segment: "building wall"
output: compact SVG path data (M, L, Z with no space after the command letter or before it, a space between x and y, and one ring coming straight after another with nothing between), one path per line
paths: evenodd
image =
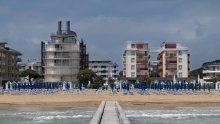
M97 75L101 75L102 76L104 81L107 83L108 77L112 77L112 79L117 80L118 70L118 64L114 63L113 63L110 61L100 61L94 62L96 61L90 61L89 64L89 69L94 70L92 71L96 72Z
M42 55L43 71L45 78L44 82L61 82L66 81L77 82L76 75L78 73L80 66L80 43L77 39L77 35L74 31L70 31L70 25L68 21L67 22L67 29L65 30L61 30L61 22L58 23L58 29L57 33L52 33L50 41L42 42Z
M127 43L126 46L123 56L123 77L140 77L142 75L148 75L149 73L149 59L150 57L148 47L148 43L144 43L143 42L139 43ZM132 57L134 61L132 63Z
M178 76L179 77L188 77L189 75L189 69L190 71L189 64L189 59L188 48L185 46L180 45L182 44L176 43L163 43L161 46L161 52L158 56L159 63L158 72L161 77L171 77L174 75ZM180 50L182 53L181 55L179 52ZM182 68L180 66L181 64ZM182 59L179 59L180 58Z
M19 79L19 73L18 69L17 62L21 62L21 59L17 57L20 55L22 55L21 53L15 50L8 47L4 47L6 46L4 45L8 43L2 42L4 43L0 42L0 80L4 81L2 82L11 81L18 81Z

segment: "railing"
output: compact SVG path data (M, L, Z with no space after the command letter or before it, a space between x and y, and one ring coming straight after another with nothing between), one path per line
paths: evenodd
M0 72L5 72L5 70L1 69L0 68Z
M216 72L220 73L220 70L203 70L203 73L218 73Z
M5 54L0 54L0 57L5 57Z
M77 63L47 63L49 64L45 64L45 66L66 66L79 67L79 64Z
M0 62L0 65L5 65L5 62Z
M75 59L79 59L79 56L75 55L76 56L49 56L48 58L52 59L55 58L64 58Z
M78 48L46 48L45 51L80 51L80 49Z
M67 71L46 71L45 74L77 74L79 72L73 71L74 72Z
M18 62L22 62L21 58L17 58L16 61Z

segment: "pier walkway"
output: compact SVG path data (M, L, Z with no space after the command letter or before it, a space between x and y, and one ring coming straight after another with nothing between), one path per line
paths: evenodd
M124 112L123 111L121 107L117 101L102 101L99 107L96 112L96 113L93 117L89 124L131 124L127 117L126 117Z

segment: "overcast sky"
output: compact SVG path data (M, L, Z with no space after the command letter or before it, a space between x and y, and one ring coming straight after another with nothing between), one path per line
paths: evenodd
M190 66L191 70L200 67L203 62L220 59L220 0L154 0L150 1L144 0L138 0L138 3L134 0L58 0L0 0L0 41L4 42L8 42L8 46L22 52L22 61L25 62L29 59L40 59L40 40L50 40L50 34L57 31L58 21L62 21L63 31L66 27L66 21L70 21L71 29L78 33L78 39L83 38L87 45L87 51L90 55L90 60L110 60L118 64L121 71L122 65L122 55L125 43L128 41L142 42L143 41L149 43L149 47L159 47L163 41L168 42L179 42L184 45L188 46L190 55ZM151 61L156 60L156 55L155 55L151 57Z

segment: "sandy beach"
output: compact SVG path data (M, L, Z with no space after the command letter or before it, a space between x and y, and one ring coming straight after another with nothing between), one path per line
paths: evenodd
M108 91L104 91L100 92L97 94L92 90L88 90L84 93L86 94L81 94L77 95L75 91L72 93L68 93L60 92L52 94L42 95L44 94L30 95L24 93L20 95L12 95L8 93L3 94L5 95L0 95L0 107L19 106L25 106L48 107L76 107L81 106L81 107L85 106L98 107L102 100L103 101L118 101L122 107L210 107L220 107L220 92L218 91L211 91L215 94L211 95L201 94L196 95L190 94L175 95L171 94L161 95L157 95L152 93L149 95L141 95L135 92L134 91L134 95L123 95L122 92L116 92L118 93L113 95Z

